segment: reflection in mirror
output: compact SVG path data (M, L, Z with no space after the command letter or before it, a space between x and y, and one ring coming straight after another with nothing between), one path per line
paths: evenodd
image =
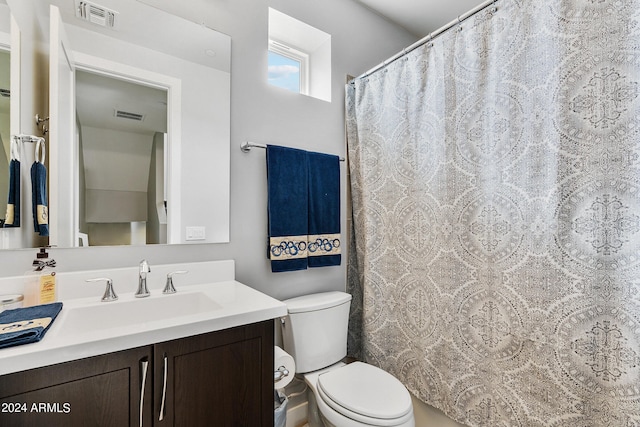
M83 245L94 246L167 243L167 222L165 175L166 153L165 146L167 127L167 94L165 90L107 76L76 70L76 103L79 146L79 229Z
M8 196L9 182L10 140L10 133L9 129L10 119L10 52L0 43L0 149L0 228L4 225Z
M230 109L230 37L138 1L124 0L100 0L99 5L117 11L115 27L100 25L77 17L74 0L6 0L19 28L36 28L33 52L27 52L20 58L44 58L19 69L20 77L29 82L36 81L31 76L39 72L36 68L51 59L53 50L40 52L53 38L49 31L54 6L58 8L64 32L68 37L69 57L78 77L73 79L77 94L64 91L55 83L49 83L49 92L37 79L28 99L40 97L46 100L29 102L26 109L21 107L21 117L50 116L50 154L60 153L58 172L49 174L50 194L56 192L66 199L58 204L59 213L50 202L50 223L58 226L59 236L52 243L60 246L165 243L212 243L229 242ZM108 152L105 148L124 144L131 151L133 142L126 143L128 137L104 136L100 126L91 123L88 114L95 106L81 106L84 81L100 74L141 83L164 92L165 124L163 129L154 129L152 142L144 142L145 152L151 152L152 158L131 152L115 163L132 165L126 172L139 175L136 179L120 174L117 179L109 173L118 167L106 164L105 159L119 157L118 151ZM61 122L68 123L52 105L42 108L55 90L59 91L57 99L73 99L78 103L70 121L75 124L74 136L61 138L56 144L53 137ZM124 208L123 198L134 199L138 205L146 205L147 220L134 209ZM115 108L136 113L123 104L109 106L111 116ZM143 202L140 193L156 193L153 199ZM111 131L137 135L142 132L107 128ZM93 133L102 134L95 144L87 138ZM113 228L126 229L113 240ZM65 197L76 188L71 205ZM67 176L64 169L74 171L73 176ZM126 217L119 216L123 210L130 211ZM24 120L19 126L25 128L30 124ZM201 231L195 235L187 231L195 229ZM142 176L146 176L147 188L142 183ZM0 243L0 248L16 248ZM30 239L22 239L28 248ZM22 133L34 133L21 128Z
M0 228L2 228L5 218L8 197L9 175L10 147L10 38L10 28L9 9L4 0L0 0Z

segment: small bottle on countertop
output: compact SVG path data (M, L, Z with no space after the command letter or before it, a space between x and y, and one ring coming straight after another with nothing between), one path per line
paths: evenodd
M56 279L56 273L54 268L56 264L55 260L49 259L49 255L44 247L39 250L37 257L33 262L34 272L37 277L34 291L34 305L47 304L56 302L57 298Z

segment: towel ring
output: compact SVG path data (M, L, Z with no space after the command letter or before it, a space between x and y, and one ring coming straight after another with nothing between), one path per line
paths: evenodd
M10 160L15 160L20 161L20 151L18 142L14 136L10 141Z
M35 148L35 161L44 164L45 162L46 154L46 150L45 141L43 138L39 138L37 141ZM39 159L39 150L41 150L42 158L42 160Z

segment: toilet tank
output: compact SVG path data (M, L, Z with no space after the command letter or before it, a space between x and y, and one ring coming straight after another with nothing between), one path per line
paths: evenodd
M288 316L282 319L282 329L284 349L294 358L297 373L306 373L327 367L341 360L346 356L348 323L351 295L343 292L325 292L298 297L283 301L287 306Z

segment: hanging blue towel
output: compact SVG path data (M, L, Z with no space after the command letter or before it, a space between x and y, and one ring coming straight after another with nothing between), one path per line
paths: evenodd
M47 171L45 165L37 161L31 166L32 198L32 205L34 225L35 231L41 235L39 236L49 236L48 216L47 193Z
M340 165L338 156L320 153L308 152L309 174L309 216L308 263L309 267L319 267L340 265L341 261L340 237Z
M272 272L279 272L307 269L308 202L308 168L306 151L276 146L268 145L266 150L268 197L268 256L271 261Z
M11 159L9 166L9 185L8 200L4 224L3 227L20 227L20 161L16 159Z
M41 340L61 310L63 305L61 302L30 307L7 310L0 313L0 348L4 348L8 347L37 342Z

